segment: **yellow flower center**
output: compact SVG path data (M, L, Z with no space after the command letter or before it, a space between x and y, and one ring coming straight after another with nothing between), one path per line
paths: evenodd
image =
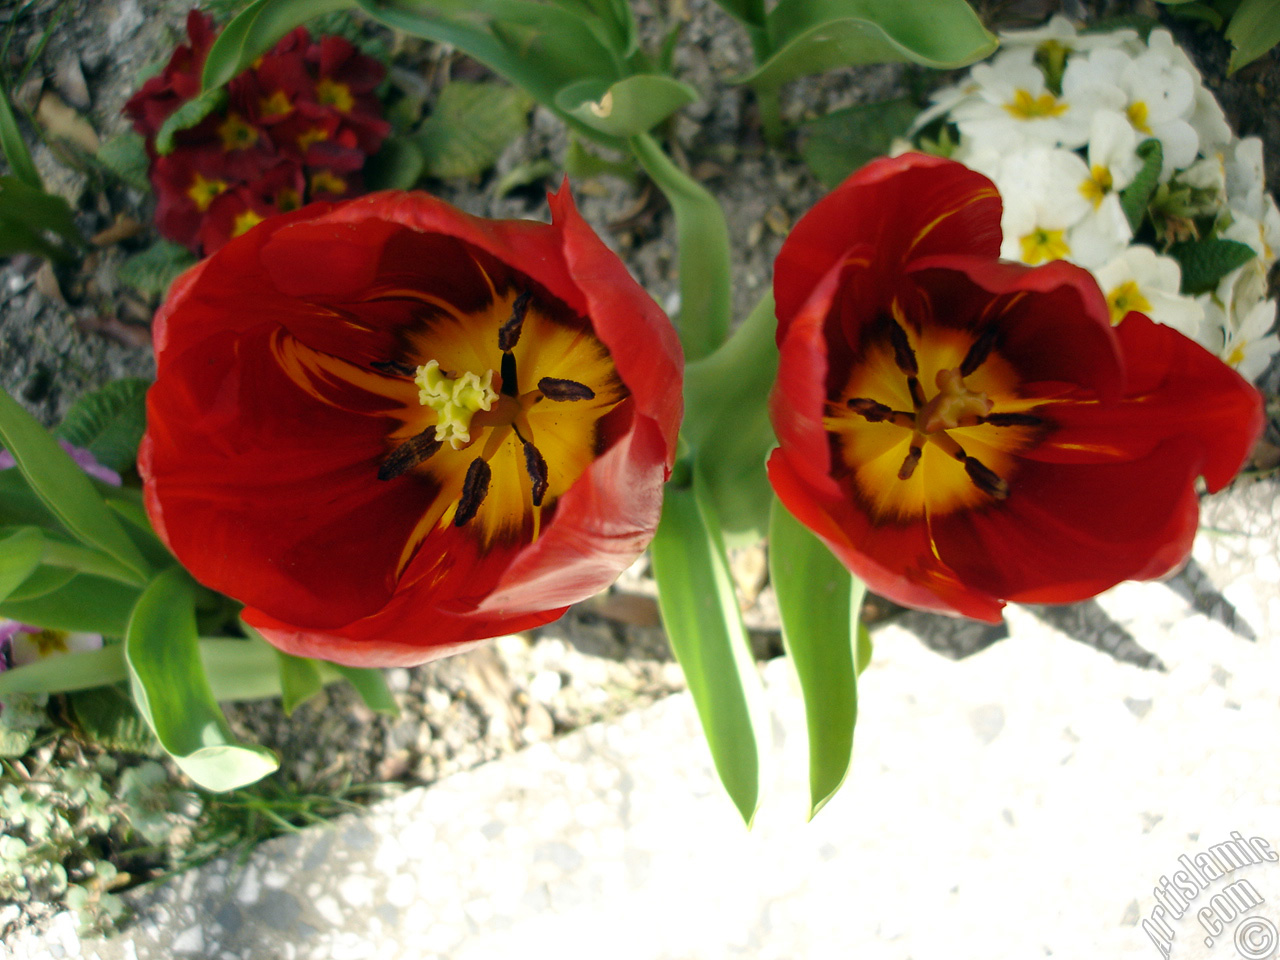
M1023 262L1033 265L1069 257L1071 250L1064 237L1065 231L1038 228L1019 238Z
M1069 104L1061 101L1050 92L1044 92L1034 97L1029 91L1020 88L1015 90L1013 100L1003 105L1005 110L1019 120L1030 120L1060 116L1069 109Z
M997 353L999 330L993 326L976 336L970 332L942 326L917 329L899 319L882 318L881 329L858 354L845 385L830 402L824 424L832 440L837 473L849 476L856 494L876 521L907 522L923 516L940 516L959 509L983 507L1007 498L1016 469L1016 452L1036 443L1046 423L1030 411L1041 403L1017 396L1018 377L1012 366ZM937 391L930 397L923 386L932 381Z
M1090 175L1080 185L1080 191L1085 198L1091 202L1092 206L1096 209L1100 206L1103 200L1113 189L1113 178L1110 171L1106 166L1095 165L1091 168Z
M223 150L227 152L247 148L257 142L259 135L258 131L236 113L230 113L227 117L218 127L218 133L222 142Z
M265 218L251 209L246 209L234 218L231 236L238 237L253 227L262 222Z
M354 105L354 99L349 87L345 84L339 83L327 78L323 78L317 83L316 92L318 102L324 105L332 107L343 114L351 111Z
M47 628L26 636L36 649L38 656L44 658L54 654L63 654L69 651L67 643L68 632Z
M267 97L260 99L259 108L263 117L280 117L290 112L292 105L284 90L277 90Z
M329 134L323 127L313 127L305 130L296 137L296 142L299 149L305 152L311 145L328 139Z
M451 379L441 370L438 361L432 360L416 369L415 382L419 387L419 402L436 412L435 440L447 443L456 451L471 442L470 428L473 415L480 411L489 411L500 397L492 388L494 370L488 370L482 378L470 371L455 379Z
M338 195L343 194L347 189L347 182L330 171L320 170L313 174L310 179L310 188L312 193L328 193Z
M190 187L186 191L189 198L191 198L199 212L205 212L215 198L227 189L229 184L224 181L206 178L197 172Z
M1242 343L1235 346L1225 361L1227 365L1236 368L1245 360L1246 355L1245 344Z
M1106 297L1110 313L1111 321L1113 325L1119 324L1129 312L1134 311L1149 314L1152 308L1150 301L1144 296L1136 281L1129 280L1115 287L1108 292Z
M301 199L298 193L295 189L286 187L278 191L274 199L276 210L281 213L288 212L298 209L301 205Z
M1135 101L1127 107L1126 114L1132 126L1142 133L1151 134L1151 129L1149 125L1149 109L1144 101Z

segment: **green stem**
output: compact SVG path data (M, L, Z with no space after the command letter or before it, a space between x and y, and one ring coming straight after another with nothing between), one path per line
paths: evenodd
M659 187L672 207L676 221L681 303L678 326L687 361L693 362L709 355L723 343L729 331L731 311L731 283L728 229L722 208L710 193L675 164L649 134L641 134L630 139L632 150L647 174Z
M757 85L752 88L756 98L758 114L766 141L774 148L782 148L785 144L785 126L781 112L780 95L780 87Z

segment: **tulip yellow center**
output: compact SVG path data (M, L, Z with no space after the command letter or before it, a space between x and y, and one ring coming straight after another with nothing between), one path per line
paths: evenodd
M994 325L979 333L939 326L918 331L902 321L886 317L858 354L843 388L830 402L824 423L832 439L837 475L850 477L855 491L877 521L906 522L963 509L982 508L1006 499L1016 467L1016 452L1036 442L1046 423L1030 411L1037 403L1017 397L1017 372L997 351L1000 333Z

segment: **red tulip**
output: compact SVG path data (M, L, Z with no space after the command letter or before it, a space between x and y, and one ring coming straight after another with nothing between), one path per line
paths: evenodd
M822 200L795 227L778 256L775 275L780 366L770 410L780 444L769 460L770 479L781 501L874 591L905 605L998 622L1004 602L1056 603L1087 599L1122 580L1161 577L1186 560L1197 525L1196 477L1203 476L1211 492L1230 482L1264 425L1260 395L1248 383L1189 339L1134 312L1113 328L1104 298L1090 273L1061 261L1034 268L999 260L1001 201L991 181L949 160L910 155L870 163Z
M159 373L148 398L148 430L139 455L147 506L156 530L199 581L248 604L244 618L284 651L356 665L412 664L455 651L463 644L545 623L606 586L642 553L656 529L681 415L682 356L672 325L579 216L566 189L550 198L553 224L476 219L424 194L382 193L339 204L318 204L270 219L229 243L178 280L153 326Z

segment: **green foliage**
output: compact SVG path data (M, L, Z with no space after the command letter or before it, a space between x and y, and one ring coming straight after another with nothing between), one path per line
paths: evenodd
M765 727L762 689L743 625L714 508L694 487L671 484L666 490L661 523L650 548L663 621L674 653L684 672L719 778L746 824L750 826L758 806L761 751Z
M64 261L71 258L73 250L83 243L70 206L63 198L46 192L39 186L34 187L15 176L0 176L0 257L26 252L56 260ZM60 242L56 243L49 236L56 236Z
M19 130L10 102L7 91L0 87L0 149L15 178L34 190L43 191L43 184L29 152Z
M105 141L96 153L96 159L101 166L124 182L140 190L150 191L150 183L148 178L149 160L145 148L145 139L134 131L128 131Z
M85 739L106 749L133 754L159 754L159 747L152 733L134 706L126 684L122 682L108 685L99 685L70 694L67 699L79 733ZM126 674L122 652L119 656L119 674ZM98 684L105 684L107 677L99 677ZM120 650L119 645L105 649Z
M146 426L145 396L150 382L140 378L125 378L108 383L99 389L80 398L72 407L53 434L75 446L87 449L101 464L121 473L134 465L138 448Z
M206 95L217 89L247 68L260 56L268 51L293 28L316 16L353 7L353 0L256 0L226 25L209 51L203 70L202 85Z
M1167 253L1179 262L1182 272L1181 293L1192 296L1213 291L1223 277L1256 257L1253 249L1246 244L1221 238L1206 238L1201 240L1172 243Z
M801 148L801 155L819 181L829 188L834 188L854 171L876 157L887 154L894 138L905 134L918 112L916 105L908 97L846 108L803 123L800 128L804 138Z
M165 295L171 283L187 269L197 262L197 258L185 247L162 238L146 249L127 258L117 271L117 279L148 297L161 297Z
M1260 57L1280 42L1280 0L1243 0L1235 12L1224 35L1235 47L1228 64L1228 75L1233 74L1244 66Z
M1140 228L1146 215L1149 202L1157 188L1159 176L1163 165L1163 150L1159 140L1152 138L1139 143L1136 152L1144 164L1134 178L1120 193L1121 206L1132 230L1136 233Z
M160 155L167 155L175 149L175 137L177 133L197 125L210 115L223 109L226 105L228 97L224 89L219 87L205 91L184 103L167 118L156 133L155 148Z
M475 177L493 165L509 143L526 132L532 101L524 92L504 84L455 81L441 90L432 112L420 126L412 141L420 151L425 174L441 179Z
M422 149L410 138L393 135L385 140L379 152L368 160L363 170L364 179L367 190L371 191L388 189L405 190L412 188L423 175L425 164Z
M696 101L699 95L695 89L670 77L654 74L637 74L611 84L595 80L585 80L562 89L556 96L556 106L582 123L607 135L629 137L647 132L679 109Z
M799 679L804 698L809 747L810 817L817 813L845 781L852 759L854 729L857 717L857 676L869 657L869 637L864 658L858 619L865 589L806 527L794 518L779 501L775 500L769 534L771 581L776 592L786 648Z

